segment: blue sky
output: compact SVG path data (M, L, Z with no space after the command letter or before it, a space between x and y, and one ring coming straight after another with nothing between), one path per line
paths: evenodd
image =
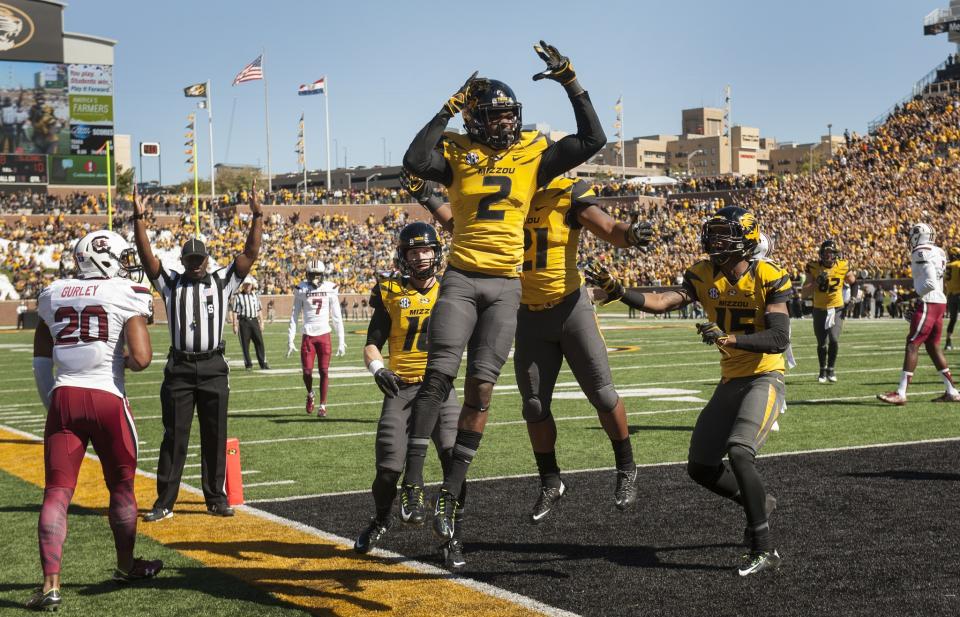
M524 122L546 122L556 129L574 130L574 117L559 85L549 81L533 83L529 77L543 67L530 46L542 37L570 56L612 139L615 99L623 94L626 136L679 132L681 108L721 104L724 85L733 86L733 123L760 127L762 135L785 141L810 141L825 133L828 121L839 134L845 127L863 132L867 123L909 92L911 86L953 50L944 37L922 37L922 19L929 11L948 4L947 0L807 0L803 2L747 0L599 1L516 1L504 4L421 1L185 1L76 0L65 9L64 29L116 39L115 100L117 132L133 134L133 141L160 141L164 147L164 183L188 177L182 161L183 125L196 100L182 97L183 86L212 79L216 162L266 164L263 89L258 81L230 87L236 73L266 48L273 173L297 170L295 145L298 116L306 111L309 168L325 168L322 97L297 97L296 86L325 75L330 81L331 136L337 140L341 165L346 147L349 166L383 164L383 137L392 163L397 164L411 138L474 69L512 85L524 105ZM201 114L200 166L208 169L205 116ZM145 180L156 179L155 164L146 164Z

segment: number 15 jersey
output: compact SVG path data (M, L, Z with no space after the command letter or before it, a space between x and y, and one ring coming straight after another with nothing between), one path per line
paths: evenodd
M124 326L129 319L138 315L148 317L152 311L152 296L149 288L124 278L106 278L102 279L65 279L56 281L42 291L38 300L38 313L49 329L54 341L53 358L56 368L55 388L62 386L72 386L106 391L120 397L124 397Z
M376 311L386 311L390 321L389 334L387 338L389 349L389 368L407 383L421 382L426 369L428 345L428 330L430 317L438 297L440 286L438 281L429 289L423 292L414 288L407 279L398 276L380 280L371 293L370 306Z

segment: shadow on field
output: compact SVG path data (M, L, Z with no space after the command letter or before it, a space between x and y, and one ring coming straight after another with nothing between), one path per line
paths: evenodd
M0 444L8 444L27 445L42 446L43 444L42 440L26 439L0 439Z
M376 424L378 420L374 419L342 418L328 416L322 418L318 418L311 416L307 416L296 418L280 418L272 420L271 423L282 424L297 424L301 423L306 424L348 423L349 424Z
M36 513L38 516L42 505L39 496L37 503L14 505L4 506L0 506L0 514L7 513ZM74 505L69 510L69 516L105 516L107 513L107 509L91 509L78 507Z
M960 481L960 473L949 473L931 472L915 470L889 470L881 472L864 472L847 474L848 477L867 478L881 478L897 480L917 480L940 481Z
M630 435L643 431L669 431L692 432L694 426L666 425L628 425L628 430ZM584 428L587 430L603 430L603 427L599 426L590 426Z

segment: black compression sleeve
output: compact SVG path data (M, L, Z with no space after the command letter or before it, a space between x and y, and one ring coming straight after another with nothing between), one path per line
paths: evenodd
M444 202L438 197L434 195L432 195L419 201L420 204L432 214L436 213L443 205Z
M391 327L391 319L386 309L381 306L375 307L367 331L366 345L374 345L380 350L388 339Z
M789 316L784 313L766 313L764 318L766 329L752 334L736 334L736 341L733 347L747 351L761 353L783 353L790 344L790 323Z
M448 187L452 181L452 170L441 152L437 151L437 146L451 117L446 111L441 111L420 130L411 143L403 158L403 166L412 174L422 179L439 182Z
M537 178L538 186L544 186L554 178L586 161L606 144L606 137L599 119L587 92L570 97L577 124L577 134L568 135L549 146L542 156Z
M643 293L636 289L630 288L631 289L626 289L624 295L620 298L621 302L632 308L639 310L642 310L645 303L645 298Z

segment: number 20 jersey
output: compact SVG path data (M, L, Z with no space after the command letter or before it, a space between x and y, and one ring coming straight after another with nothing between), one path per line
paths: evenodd
M152 297L149 288L124 278L102 279L65 279L55 281L40 294L38 301L39 316L47 325L54 341L53 358L56 368L55 387L70 386L102 390L124 397L124 326L129 319L138 315L148 317L152 311Z
M511 278L519 276L523 257L523 227L529 206L535 192L540 160L550 141L537 131L523 131L517 143L504 150L495 150L473 141L469 136L446 132L443 139L443 153L452 170L452 184L447 188L454 220L454 231L448 259L450 266L461 270Z
M372 308L386 310L390 318L390 328L388 340L389 352L389 368L407 383L416 383L422 381L427 361L429 319L438 297L440 284L436 283L423 294L411 286L406 279L399 277L381 279L371 294L370 304Z
M791 297L791 284L789 274L779 266L766 260L754 260L737 282L733 284L710 260L702 260L691 267L684 273L683 286L689 295L700 302L709 320L715 322L726 332L732 334L748 334L766 329L764 316L767 305L787 302ZM750 376L775 371L783 372L785 368L783 354L768 354L732 348L723 348L721 363L721 374L724 379Z

